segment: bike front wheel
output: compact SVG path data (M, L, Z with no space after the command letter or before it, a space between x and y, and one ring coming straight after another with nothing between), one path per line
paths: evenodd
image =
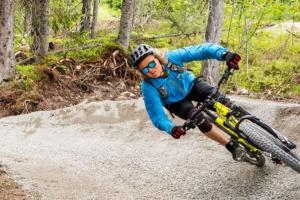
M286 164L299 173L300 173L300 161L299 156L295 155L293 152L285 150L287 149L278 143L280 141L276 142L277 139L275 138L269 133L258 125L251 122L246 121L242 123L241 123L239 127L240 131L242 131L247 137L249 142L253 143L256 147L270 154L277 159L278 159Z

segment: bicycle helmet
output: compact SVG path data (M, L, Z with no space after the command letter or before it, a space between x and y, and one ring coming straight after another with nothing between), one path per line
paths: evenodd
M141 44L137 46L132 52L131 56L132 66L135 68L137 68L138 64L146 57L149 55L153 55L155 50L154 49L154 48L146 44Z

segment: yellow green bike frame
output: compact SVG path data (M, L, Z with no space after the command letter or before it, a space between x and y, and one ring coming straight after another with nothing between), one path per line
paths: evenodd
M216 113L219 115L214 119L213 119L215 124L222 128L224 131L232 137L234 138L241 144L251 152L254 153L254 154L259 152L259 150L248 142L247 140L239 136L233 129L228 127L225 122L229 123L231 127L235 128L239 120L232 115L228 115L231 111L230 109L221 103L216 101L213 106L216 109Z

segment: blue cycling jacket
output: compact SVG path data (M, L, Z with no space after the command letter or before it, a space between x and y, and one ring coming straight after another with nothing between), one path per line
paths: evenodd
M149 116L152 122L157 128L170 134L172 129L175 125L168 117L164 111L163 106L166 104L171 104L179 101L186 97L189 93L194 83L195 78L194 74L188 71L184 71L183 73L179 73L171 70L165 67L166 72L168 75L167 77L155 78L150 78L146 81L143 80L141 85L142 93L144 97L145 106ZM195 45L169 51L166 54L168 61L182 67L184 66L184 63L200 60L213 59L222 60L222 55L227 49L220 46L216 44L210 43L206 43L199 45ZM163 86L167 94L166 98L162 98L158 90L162 86Z

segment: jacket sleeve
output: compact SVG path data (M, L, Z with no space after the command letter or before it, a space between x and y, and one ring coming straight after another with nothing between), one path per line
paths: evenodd
M222 59L222 54L227 51L227 49L220 46L220 45L212 43L205 43L203 44L190 46L173 50L167 52L167 56L169 60L170 61L178 65L183 66L183 64L187 62L203 60L210 59L216 59L220 61L224 59Z
M168 117L165 112L163 108L163 104L158 91L149 84L143 81L142 84L142 93L144 97L145 106L148 114L151 120L155 127L170 134L172 129L175 125Z

